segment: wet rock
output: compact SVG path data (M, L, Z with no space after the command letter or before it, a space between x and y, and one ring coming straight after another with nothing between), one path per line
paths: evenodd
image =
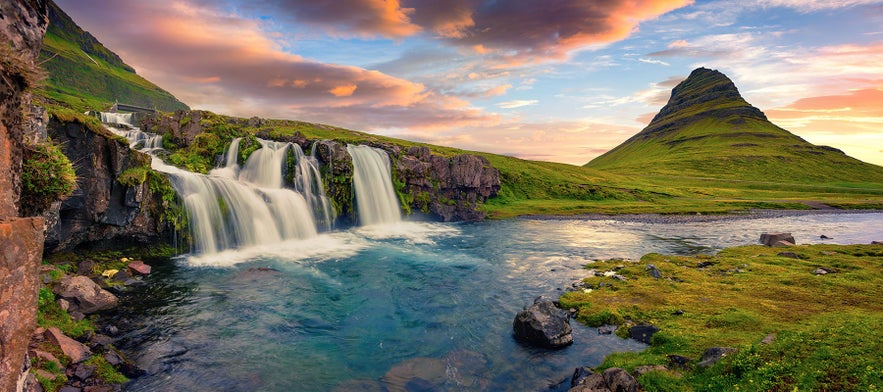
M113 366L117 366L123 362L123 358L114 351L110 351L106 353L105 352L104 358L109 364Z
M796 243L791 233L784 233L782 232L778 233L762 233L758 242L766 246L775 246L776 243L780 241L786 241L792 244Z
M118 298L111 293L101 288L90 279L84 276L66 276L59 282L53 286L53 291L58 295L70 301L75 304L78 310L84 313L91 313L112 308L119 304Z
M130 279L132 276L131 272L127 269L122 269L124 270L120 270L113 275L112 279L117 282L124 282Z
M140 260L134 260L128 264L127 268L134 274L145 276L150 274L151 270L151 266L144 263Z
M719 360L728 355L736 351L736 348L722 347L713 347L706 350L703 354L698 364L699 367L710 367L715 365Z
M113 339L106 335L100 334L94 334L89 340L91 344L95 346L104 347L108 347L112 345Z
M72 363L78 363L84 361L90 357L92 353L88 347L65 335L56 327L52 327L46 330L45 336L48 341L60 347L60 348L64 354L71 359Z
M115 385L96 385L92 386L87 386L83 388L83 392L115 392L121 390L121 388Z
M444 359L434 358L417 357L406 360L392 367L381 379L387 386L390 391L402 391L415 390L410 388L421 386L421 388L416 390L437 390L440 385L444 384L446 377L446 368Z
M576 385L572 385L568 392L606 392L611 390L607 386L606 382L602 373L594 373L580 379Z
M781 240L783 241L778 241L773 244L772 247L780 248L781 247L792 247L796 245L792 242Z
M568 315L565 311L556 307L553 302L543 297L539 297L535 300L533 305L517 314L513 323L513 327L516 339L532 345L549 348L560 348L573 343L573 337Z
M115 326L109 324L104 327L104 332L112 336L116 335L119 333L119 329Z
M93 273L93 269L95 265L95 262L91 260L86 260L81 262L80 262L77 267L77 274L80 275L90 275Z
M763 338L761 342L761 343L767 345L772 343L776 337L776 335L774 334L770 334Z
M575 387L579 385L585 381L589 377L595 374L590 368L583 366L575 369L571 381L571 388Z
M645 271L648 271L649 275L656 279L660 279L662 276L660 272L656 266L652 264L648 264L645 268Z
M598 334L602 335L609 334L613 334L618 328L618 326L614 325L603 325L597 329L598 333Z
M629 336L633 339L646 344L650 344L652 335L659 331L659 328L652 325L637 325L629 328Z
M623 369L619 368L609 368L602 373L608 388L614 392L637 392L641 387L637 380L631 375Z
M86 380L91 377L94 373L97 367L83 364L78 364L73 372L74 376L81 380Z
M466 350L456 350L447 354L444 359L446 370L446 375L445 386L455 386L457 390L486 390L488 381L484 376L488 368L488 360L485 355L477 352Z

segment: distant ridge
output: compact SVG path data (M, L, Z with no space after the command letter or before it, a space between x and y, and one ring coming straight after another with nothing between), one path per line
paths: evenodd
M870 182L883 183L883 168L857 160L832 147L814 145L770 122L762 112L745 101L732 81L720 71L699 67L674 88L668 102L644 129L613 149L587 163L586 167L626 174L687 176L745 180L809 183L853 183Z
M116 101L138 106L169 111L189 108L170 93L141 77L115 53L106 48L91 34L83 30L63 11L54 2L49 1L49 23L40 56L40 61L47 74L46 86L42 90L41 94L47 98L66 104L80 110L91 109L105 109Z

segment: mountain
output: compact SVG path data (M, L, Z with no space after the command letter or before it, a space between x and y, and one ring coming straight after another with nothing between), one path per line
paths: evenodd
M45 35L39 61L47 74L45 85L40 94L47 98L67 104L79 110L105 108L116 102L169 111L181 109L189 109L187 105L176 99L173 95L136 74L132 67L124 63L120 57L102 45L94 36L83 30L63 11L54 2L49 1L49 26Z
M763 113L744 100L733 82L721 72L705 68L698 68L674 88L668 102L643 130L615 148L587 163L586 167L623 174L675 176L814 184L883 183L883 168L857 160L832 147L814 145L769 121Z

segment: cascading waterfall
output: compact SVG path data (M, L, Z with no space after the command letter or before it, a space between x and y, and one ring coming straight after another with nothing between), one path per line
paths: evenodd
M362 225L372 225L396 223L401 221L401 214L397 196L393 189L391 177L391 165L387 153L383 150L367 146L348 145L347 150L352 157L354 170L354 184L358 214Z
M100 112L100 119L103 123L116 124L123 124L133 126L132 121L133 113L116 113Z
M283 240L312 238L318 234L313 216L317 210L322 210L323 225L330 227L331 215L328 201L320 187L308 187L302 184L322 184L318 169L313 161L305 166L300 162L309 161L298 145L257 139L263 146L251 154L241 169L237 162L240 139L234 139L226 154L224 166L212 170L209 175L194 173L165 164L160 158L153 156L152 166L155 170L168 174L182 199L190 220L190 225L193 237L193 249L195 253L209 254L232 248L272 244ZM132 147L150 153L161 147L161 137L137 130L112 130L116 133L129 139ZM284 169L290 148L298 163L294 175L298 190L284 188ZM113 116L106 117L102 112L102 119L114 120Z
M315 158L316 144L314 143L309 157L305 155L299 145L293 144L292 148L296 161L295 172L293 177L294 181L295 189L305 197L313 212L317 223L321 224L325 230L330 230L333 222L336 217L329 200L325 193L317 159Z

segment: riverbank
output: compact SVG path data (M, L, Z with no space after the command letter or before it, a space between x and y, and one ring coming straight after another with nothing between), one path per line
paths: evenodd
M776 218L815 215L846 214L858 214L881 213L882 209L866 209L850 210L830 209L808 210L770 209L752 209L750 210L711 214L694 213L650 214L616 213L618 214L601 214L597 213L568 215L527 215L517 216L520 219L555 220L610 220L624 222L655 223L671 223L675 224L709 222L714 222L735 220Z
M875 391L881 389L881 365L883 358L883 292L883 245L830 245L822 244L777 248L746 246L724 249L715 255L676 256L651 253L634 262L618 260L595 262L587 266L586 277L576 289L560 297L561 306L576 309L576 319L591 326L617 325L617 335L628 336L631 326L651 325L659 330L649 338L650 348L638 353L613 353L596 370L619 367L638 374L638 379L647 391L702 391L833 390ZM728 354L715 363L701 360L712 347Z

